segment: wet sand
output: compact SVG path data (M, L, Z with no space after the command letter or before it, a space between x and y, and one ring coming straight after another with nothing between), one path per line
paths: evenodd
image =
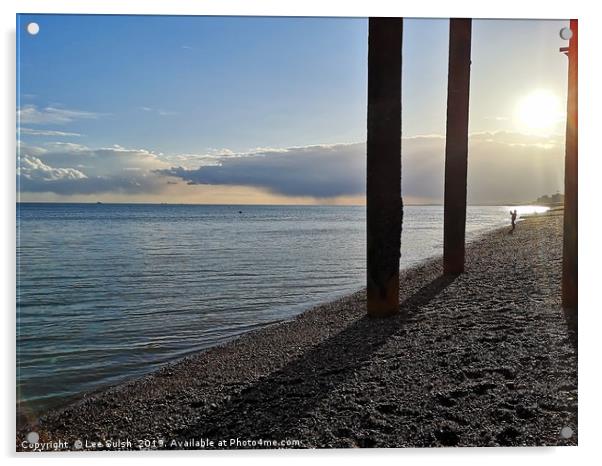
M508 227L485 235L467 247L467 272L455 278L441 277L440 257L401 273L401 313L390 319L366 318L364 291L312 309L294 319L253 332L227 344L190 357L147 376L85 397L64 409L50 413L17 433L17 449L28 450L23 438L30 431L38 432L42 441L68 442L60 449L75 449L74 442L81 439L84 449L107 449L106 445L93 447L90 442L112 440L130 441L124 448L200 448L202 440L215 442L207 448L278 448L577 445L577 355L560 307L562 240L562 214L557 212L550 215L535 216L518 223L514 234L508 234Z

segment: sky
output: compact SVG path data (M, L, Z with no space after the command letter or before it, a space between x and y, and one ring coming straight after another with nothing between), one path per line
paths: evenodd
M368 20L364 18L299 18L63 15L20 15L17 19L17 183L20 201L95 202L147 202L237 204L363 204L365 199ZM474 204L525 202L562 189L567 61L558 49L568 44L558 34L568 21L534 20L473 20L470 110L468 201ZM449 21L444 19L404 19L402 89L402 191L405 203L442 203ZM40 26L37 35L27 34L27 24L34 22Z

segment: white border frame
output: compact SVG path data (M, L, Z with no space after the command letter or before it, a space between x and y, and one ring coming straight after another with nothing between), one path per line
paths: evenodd
M46 463L61 465L71 458L78 463L85 457L88 464L99 464L108 460L120 462L162 464L170 457L178 457L177 461L215 461L248 465L272 463L304 464L310 461L331 461L336 458L354 464L376 461L380 463L419 462L424 465L441 463L466 465L488 463L507 466L508 462L544 460L547 465L564 465L585 462L595 457L598 440L600 413L599 391L598 330L602 324L596 291L600 265L600 230L597 212L601 200L600 180L602 164L598 138L600 117L596 113L602 106L599 87L593 86L602 82L599 57L601 51L594 48L600 42L600 17L594 6L595 2L585 0L528 2L524 0L505 0L496 4L466 0L442 1L421 0L414 2L374 0L366 1L288 0L5 0L0 2L3 39L2 84L3 103L1 131L4 144L1 213L4 221L2 231L2 295L5 303L4 310L2 374L3 416L0 433L1 448L11 464L17 456L14 452L15 372L15 198L15 13L69 13L288 16L370 16L508 18L580 18L580 145L581 153L579 165L580 201L580 299L581 303L579 373L579 447L535 448L362 450L190 452L128 453L20 454L26 464L43 456Z

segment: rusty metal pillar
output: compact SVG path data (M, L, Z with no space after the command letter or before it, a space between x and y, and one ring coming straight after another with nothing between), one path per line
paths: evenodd
M578 290L578 23L577 19L570 19L570 27L572 34L567 52L568 58L568 89L565 157L564 210L563 263L562 290L562 302L569 325L576 330L577 322Z
M403 18L369 18L368 56L368 99L367 122L367 314L374 317L383 317L395 314L399 311L399 272L402 213L401 188L401 82Z
M464 272L465 252L465 236L467 188L468 136L469 100L471 53L471 19L450 19L448 78L447 114L445 160L444 213L444 273L453 275Z

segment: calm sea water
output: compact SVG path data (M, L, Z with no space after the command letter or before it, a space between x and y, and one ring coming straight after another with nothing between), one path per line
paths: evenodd
M365 207L296 206L224 206L69 204L19 204L17 208L17 387L23 416L32 417L78 394L152 371L163 364L228 340L250 330L291 317L316 304L362 288L365 281ZM408 207L406 206L402 238L402 266L408 266L442 252L442 206ZM470 207L466 226L469 239L482 231L509 223L507 207Z

